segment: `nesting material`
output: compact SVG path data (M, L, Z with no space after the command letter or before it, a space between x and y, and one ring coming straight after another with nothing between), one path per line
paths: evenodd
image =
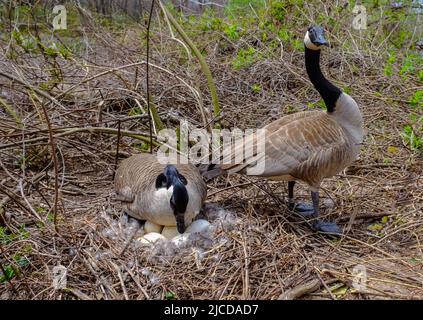
M173 238L171 241L172 244L176 245L177 249L178 248L185 246L188 242L190 237L190 234L186 233L182 234L180 234Z

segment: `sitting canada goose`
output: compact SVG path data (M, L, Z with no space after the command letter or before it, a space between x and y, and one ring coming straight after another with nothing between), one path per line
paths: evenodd
M190 164L165 165L160 163L154 155L144 153L132 156L122 161L116 172L115 181L116 198L124 203L124 209L131 216L137 219L149 221L162 226L177 226L178 233L183 233L185 229L193 220L200 211L205 200L207 191L207 187L197 168Z
M320 94L326 104L327 112L318 110L301 112L285 116L265 126L265 148L262 156L257 157L257 151L251 152L253 156L249 159L244 159L243 163L224 165L213 169L211 165L203 176L210 178L225 173L231 174L236 172L248 174L247 169L260 164L264 170L256 176L261 176L276 180L283 180L288 181L288 203L303 216L317 218L319 214L319 188L323 179L334 175L340 172L357 158L363 137L362 116L357 104L348 94L344 93L325 78L320 69L319 63L321 47L329 45L324 36L324 30L318 26L308 28L304 39L305 49L305 61L307 73L311 82ZM296 180L304 181L310 186L312 205L300 204L294 205L294 185ZM341 230L336 224L315 219L313 229L328 233L341 234ZM246 142L251 136L242 143L234 148L245 150ZM257 147L257 139L253 136L253 142L250 147Z

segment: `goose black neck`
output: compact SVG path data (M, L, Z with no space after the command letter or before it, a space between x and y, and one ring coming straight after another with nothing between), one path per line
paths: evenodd
M305 48L305 61L307 73L310 80L314 86L321 96L325 103L328 111L330 113L334 111L336 102L341 94L342 91L325 78L321 71L320 66L320 50L312 50L306 47Z

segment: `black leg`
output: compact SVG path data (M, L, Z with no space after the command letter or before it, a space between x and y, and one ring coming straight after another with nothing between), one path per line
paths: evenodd
M293 210L298 213L304 217L309 217L314 215L314 210L313 206L307 203L295 203L294 198L294 191L295 181L288 181L288 205L291 210Z
M319 214L319 202L320 198L319 196L319 192L313 192L312 190L311 195L312 201L314 213L314 217L315 216L317 217Z
M317 219L313 222L312 226L315 231L320 231L326 233L341 235L342 234L342 230L340 228L336 223L324 221L319 219L319 192L311 192L311 196L313 204L314 213L313 216Z
M293 205L294 203L294 191L295 181L288 181L288 201L289 205Z

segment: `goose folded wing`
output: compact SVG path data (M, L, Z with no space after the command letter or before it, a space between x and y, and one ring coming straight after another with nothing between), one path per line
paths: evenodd
M277 127L275 122L265 127L265 147L264 152L256 152L262 150L258 145L264 141L257 139L257 135L251 135L251 137L246 137L243 144L235 147L238 153L241 149L245 149L244 155L249 155L239 164L234 163L222 166L230 173L237 172L248 173L247 169L255 167L264 169L258 176L280 176L293 174L296 171L306 162L311 160L322 154L330 154L331 150L336 147L345 143L344 133L341 127L324 112L317 111L297 114L278 120Z

